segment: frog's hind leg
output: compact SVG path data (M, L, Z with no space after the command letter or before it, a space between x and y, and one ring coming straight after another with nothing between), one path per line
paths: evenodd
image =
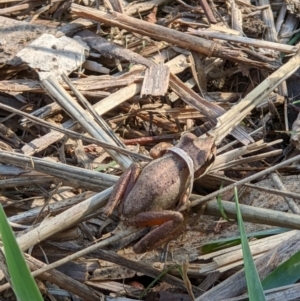
M157 225L159 226L152 230L138 242L134 245L133 249L135 253L143 253L155 249L163 244L168 242L174 238L174 229L183 222L184 219L182 214L176 211L165 210L163 211L151 211L143 212L137 215L137 216L130 220L130 224L139 227L153 226ZM177 234L180 235L181 233Z
M115 185L110 197L106 205L103 209L103 213L108 216L112 214L113 210L119 205L122 199L126 198L127 195L132 188L137 178L140 173L141 169L140 165L136 163L132 163L126 171L124 172Z

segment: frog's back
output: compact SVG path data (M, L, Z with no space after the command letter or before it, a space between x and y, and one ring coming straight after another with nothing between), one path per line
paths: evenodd
M186 164L184 161L175 155L170 153L165 155L161 158L153 161L146 166L144 168L132 190L128 195L124 204L123 211L123 215L127 217L132 216L145 211L157 211L175 208L177 202L184 192L186 182L189 176Z

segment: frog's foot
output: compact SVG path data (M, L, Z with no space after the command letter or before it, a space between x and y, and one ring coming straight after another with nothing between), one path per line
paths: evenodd
M152 230L138 242L134 245L133 249L135 253L143 253L155 249L163 244L168 242L174 238L174 229L183 222L184 219L182 214L176 211L163 210L165 211L153 211L143 212L139 214L135 217L130 220L130 224L139 227L143 227L159 225Z

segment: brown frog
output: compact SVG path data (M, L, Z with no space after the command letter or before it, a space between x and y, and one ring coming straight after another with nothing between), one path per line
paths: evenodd
M174 237L175 228L181 224L184 219L182 214L176 210L176 206L184 197L191 177L187 162L179 155L171 150L161 151L163 155L146 165L141 172L138 164L134 163L125 171L118 181L104 210L104 213L109 216L120 203L119 211L122 219L125 223L138 227L146 227L157 226L152 230L138 242L134 245L133 250L137 253L141 253L152 250L169 241ZM190 157L193 165L193 169L196 178L202 175L207 167L213 160L215 147L213 138L208 136L198 138L194 135L189 133L182 136L175 148L179 148L183 154Z

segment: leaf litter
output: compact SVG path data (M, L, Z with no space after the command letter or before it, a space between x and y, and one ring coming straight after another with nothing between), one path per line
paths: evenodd
M146 291L146 300L220 300L239 296L243 290L242 284L234 280L242 275L236 270L241 268L239 249L224 251L228 260L224 262L213 252L210 258L203 258L202 247L209 242L238 235L236 224L223 219L215 197L220 196L227 216L231 219L236 217L232 207L233 187L237 186L247 233L281 227L295 230L253 241L253 252L260 275L267 275L276 265L266 266L266 257L278 256L277 266L299 250L297 240L300 221L298 216L299 190L299 85L299 1L276 2L261 0L256 2L244 1L129 1L111 0L107 1L56 1L48 5L37 1L0 2L1 41L0 104L1 113L0 136L0 179L2 203L22 251L31 250L25 257L33 272L46 288L45 299L67 293L82 300L104 300L107 296L140 299L146 287L155 279L152 288ZM178 208L185 216L188 225L183 234L168 244L139 256L132 251L132 244L147 233L147 229L122 228L117 213L108 219L101 212L118 178L132 162L150 162L150 148L161 142L174 144L188 131L200 136L208 134L216 140L217 152L214 164L205 175L195 180L189 203ZM2 275L1 294L9 298L11 292ZM281 245L290 246L288 253ZM276 291L267 297L276 298ZM297 297L295 292L289 300Z

